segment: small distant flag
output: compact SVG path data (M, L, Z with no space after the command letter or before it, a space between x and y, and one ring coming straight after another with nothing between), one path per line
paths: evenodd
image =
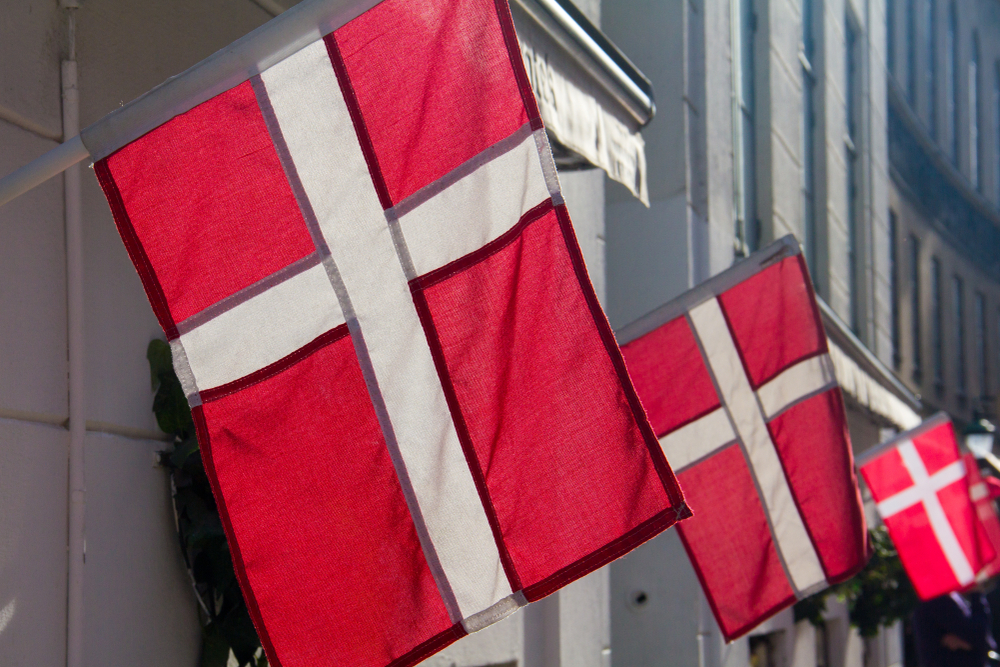
M988 579L1000 573L1000 520L993 500L999 492L996 478L983 476L980 471L975 456L970 453L963 456L969 480L969 492L982 528L985 532L990 544L996 553L995 557L984 565L977 575L978 580Z
M970 492L969 467L960 455L952 423L945 413L939 413L916 428L902 434L859 457L859 469L872 493L878 511L896 547L903 565L921 599L926 600L968 587L976 581L976 575L994 559L996 553L980 523Z

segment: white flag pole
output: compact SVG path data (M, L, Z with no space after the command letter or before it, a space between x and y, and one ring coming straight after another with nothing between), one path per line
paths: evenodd
M0 206L55 176L90 156L79 134L0 180Z
M1000 458L999 458L990 452L985 452L984 455L985 460L1000 474Z
M245 81L355 18L376 5L381 0L305 0L247 35L82 130L80 134L0 180L0 206L86 158L99 160L178 115Z

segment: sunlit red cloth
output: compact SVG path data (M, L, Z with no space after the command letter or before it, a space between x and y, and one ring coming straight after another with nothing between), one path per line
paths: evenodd
M810 281L797 242L788 236L619 332L629 370L668 461L677 472L695 516L679 525L680 534L725 638L736 638L804 596L853 576L867 561L867 533L854 470L844 410Z
M193 409L204 459L220 508L242 588L271 665L406 666L617 558L689 514L628 378L620 353L588 280L505 3L491 0L388 0L282 61L168 122L94 165L124 241L174 353L174 364Z
M991 578L1000 572L1000 518L993 500L995 491L1000 487L995 477L982 475L979 469L977 461L972 453L968 453L962 457L967 471L970 498L974 504L977 516L988 540L995 553L994 557L986 562L981 569L977 572L976 579L980 581Z
M996 553L980 523L975 506L970 497L970 470L960 456L951 420L942 413L859 458L859 469L870 490L909 577L921 599L926 600L967 587L975 582L977 573L995 557Z

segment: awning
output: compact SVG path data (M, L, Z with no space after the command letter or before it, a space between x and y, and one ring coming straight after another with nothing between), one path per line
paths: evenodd
M922 406L918 397L908 390L888 368L871 353L822 299L817 299L826 331L835 375L843 391L857 403L890 423L902 431L914 428L923 421L919 413Z
M655 114L652 88L648 80L569 0L514 0L511 5L524 61L552 142L557 164L562 168L601 167L613 179L625 185L648 206L644 144L640 130Z

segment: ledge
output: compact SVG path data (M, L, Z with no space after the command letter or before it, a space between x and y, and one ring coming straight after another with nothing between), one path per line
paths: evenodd
M845 392L867 409L887 420L902 430L913 428L920 423L923 406L918 396L905 387L893 372L887 367L853 334L848 327L821 298L817 297L825 330L829 339L830 354L838 381Z
M647 124L655 114L655 104L652 86L648 78L595 26L568 0L514 0L511 4L516 25L528 19L548 34L611 98L641 126Z

